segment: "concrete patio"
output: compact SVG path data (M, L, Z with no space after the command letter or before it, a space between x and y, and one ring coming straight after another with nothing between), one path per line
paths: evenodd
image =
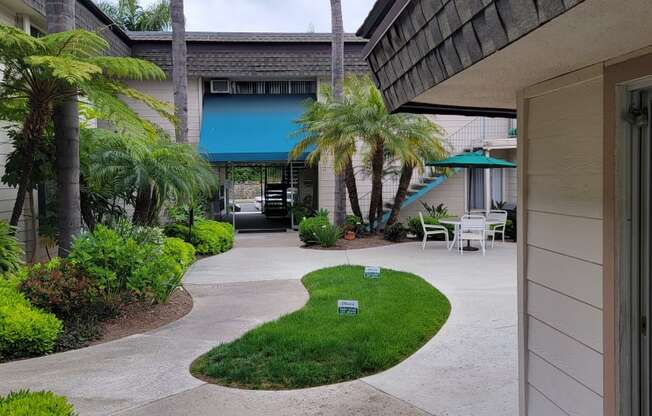
M307 415L459 415L488 416L517 414L516 323L516 248L514 244L499 244L484 257L480 253L460 254L445 249L442 243L432 242L423 252L417 242L360 250L338 251L300 249L295 233L239 235L234 250L196 262L186 276L184 285L194 297L194 307L191 313L177 322L151 332L80 350L0 365L0 394L22 388L49 389L69 397L82 415ZM196 357L217 344L235 339L259 324L300 308L309 298L299 279L312 270L337 264L372 264L416 273L442 291L452 303L451 316L440 332L422 348L402 363L382 373L347 383L301 390L275 392L238 390L207 384L190 376L187 368Z

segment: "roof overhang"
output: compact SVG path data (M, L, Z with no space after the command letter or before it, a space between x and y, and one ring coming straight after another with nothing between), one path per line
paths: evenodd
M413 98L413 102L403 105L407 107L414 103L436 105L446 107L494 107L515 109L517 92L521 89L625 54L652 45L652 6L649 0L628 0L625 8L621 0L588 0L501 50L476 63L472 66Z
M379 72L379 61L370 55L368 60L389 106L393 111L408 111L491 116L514 113L517 92L521 89L591 65L609 60L652 45L652 7L648 0L585 0L545 21L541 20L542 9L538 9L538 24L530 23L531 29L519 36L509 35L510 28L492 28L505 31L502 40L486 27L479 31L478 18L485 19L490 10L501 12L500 6L491 6L492 0L483 2L486 8L469 17L467 23L462 20L458 31L449 34L450 44L444 45L445 39L433 49L418 40L418 33L404 43L409 52L401 61L404 65L409 57L412 65L404 70L405 74L394 80ZM379 23L374 32L367 32L371 40L368 46L371 54L394 43L380 41L373 46L374 39L381 33L399 32L406 36L411 34L402 27L407 21L401 16L386 16L385 22L393 22L384 27ZM462 33L469 26L474 37L468 38ZM519 8L530 0L512 0ZM401 13L411 12L415 4L408 4ZM457 66L451 64L446 52L452 54ZM437 66L441 72L437 74L432 70L431 63ZM478 43L474 51L466 41ZM418 27L413 18L412 27ZM501 22L506 21L501 14ZM514 20L517 27L520 21ZM443 9L436 13L445 13Z

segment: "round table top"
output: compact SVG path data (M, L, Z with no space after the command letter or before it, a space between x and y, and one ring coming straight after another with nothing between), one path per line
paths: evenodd
M443 219L439 220L440 225L441 224L456 225L460 225L461 223L461 219L457 218L458 219ZM496 225L504 223L502 222L504 221L494 220L486 220L486 225Z

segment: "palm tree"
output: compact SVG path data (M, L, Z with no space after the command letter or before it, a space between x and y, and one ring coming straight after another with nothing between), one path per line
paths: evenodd
M187 143L188 127L188 105L187 90L188 86L187 77L187 48L185 34L185 21L183 0L171 0L171 7L172 27L173 31L172 38L172 60L173 66L172 70L174 89L174 102L175 116L178 122L176 126L175 133L176 141L180 143Z
M398 221L402 205L405 200L412 178L415 169L421 170L425 168L425 161L443 159L448 155L448 151L442 139L444 131L438 126L422 116L409 114L397 114L396 116L402 118L401 136L405 137L401 142L390 142L387 151L400 161L401 169L398 188L396 192L392 209L388 218L387 225L391 225Z
M145 7L141 6L137 0L118 0L117 3L113 1L102 1L97 3L98 7L123 29L131 31L169 31L171 26L170 5L169 0L159 0Z
M391 159L397 159L402 167L402 183L397 194L399 203L395 205L399 211L406 192L414 168L423 166L423 159L441 157L445 150L441 140L441 130L438 126L421 116L406 114L390 114L386 108L380 92L373 84L369 77L347 77L344 84L344 99L341 104L327 100L321 103L313 103L299 121L303 125L299 133L305 135L292 151L291 156L295 157L314 147L307 160L312 163L324 154L334 157L336 170L344 170L351 157L356 151L360 152L366 165L370 166L372 182L371 198L368 217L371 228L376 229L382 216L383 205L382 198L382 184L386 162ZM356 142L361 145L356 150ZM398 211L393 215L398 218Z
M332 98L334 103L340 103L343 98L344 70L343 63L344 58L343 23L341 5L341 0L330 0L331 8L332 36L332 58L331 62L332 80ZM345 172L336 170L335 175L334 200L334 220L335 224L340 225L344 223L346 215L346 185Z
M308 165L317 165L323 154L331 159L336 176L343 176L353 214L361 218L363 217L358 198L357 186L352 158L356 151L356 138L343 131L333 117L335 113L333 106L341 105L334 102L331 88L324 88L322 92L323 101L310 101L307 105L306 110L297 123L300 127L294 134L301 138L290 152L290 159L296 159L309 151L306 161Z
M133 222L137 224L148 225L156 222L160 211L165 203L192 204L197 195L209 195L217 188L217 179L209 164L192 145L175 143L162 135L152 139L139 139L107 132L98 133L88 138L96 143L86 148L92 151L86 157L89 162L88 181L93 189L110 189L109 194L120 195L134 205Z
M81 220L79 182L79 118L76 91L66 81L57 80L58 88L66 95L53 105L53 119L56 155L55 161L57 184L57 202L58 212L57 225L59 236L59 253L60 257L66 257L72 244L73 239L81 230ZM73 30L75 26L75 0L47 0L45 4L48 33L52 34Z
M0 65L3 69L3 78L0 83L0 120L17 120L16 111L22 113L19 136L21 143L13 152L20 152L16 159L22 161L20 178L16 184L18 190L10 223L16 226L21 216L26 193L34 188L34 151L38 148L55 110L62 103L68 103L68 99L79 96L90 102L100 118L110 121L117 130L143 136L151 135L154 131L152 125L144 121L119 97L123 96L140 101L174 122L169 106L126 85L122 79L150 79L161 80L166 77L162 70L150 62L129 57L111 57L103 55L110 45L97 34L83 30L75 30L49 34L40 38L35 38L13 27L0 25ZM67 164L60 167L66 172L66 181L78 182L78 151L63 147L69 152L58 159ZM64 129L69 126L76 130L76 126L69 116L65 115L63 119L67 124L58 123L58 129ZM76 131L73 140L78 140ZM73 100L71 107L77 103Z

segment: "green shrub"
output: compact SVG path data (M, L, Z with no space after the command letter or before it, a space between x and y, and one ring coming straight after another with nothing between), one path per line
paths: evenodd
M158 303L162 303L166 302L171 294L181 285L181 281L186 268L183 267L176 258L166 255L161 255L157 260L145 264L135 271L128 281L128 289L142 300L152 301Z
M153 244L159 246L163 243L164 236L163 229L159 227L151 227L135 225L126 219L121 219L111 228L121 236L126 239L133 239L139 244Z
M206 255L212 255L221 253L227 251L233 247L234 237L233 227L227 223L209 220L199 220L193 226L191 230L184 224L179 223L168 225L165 229L165 234L170 237L177 237L191 244L195 247L197 254Z
M384 239L394 242L400 242L406 240L408 230L404 227L402 223L398 222L393 224L386 227L384 231Z
M172 293L180 286L184 274L187 269L195 258L195 248L190 244L178 238L172 237L167 237L164 241L161 255L158 256L155 261L145 263L132 274L127 283L128 287L132 293L144 300L151 300L158 303L163 303L167 301Z
M202 220L196 222L193 228L193 237L199 242L195 246L197 253L206 255L209 254L217 254L225 252L229 250L233 247L234 239L234 233L232 225L227 223L209 220Z
M316 217L307 218L302 221L299 225L299 237L302 242L307 245L317 244L315 237L315 229L324 225L330 225L327 217L321 216L314 216Z
M160 253L160 247L153 244L138 244L133 238L125 238L113 230L99 224L93 232L86 233L76 239L73 244L68 260L90 277L97 280L98 287L105 295L115 295L127 288L127 282L132 274L145 263L153 261Z
M182 239L175 237L166 237L163 244L163 254L175 258L182 267L186 268L190 266L195 259L195 255L196 251L193 245L186 242Z
M3 286L0 290L0 357L21 357L39 355L50 352L54 349L59 336L63 328L62 322L52 314L36 309L15 289Z
M313 227L314 241L318 244L323 247L331 247L335 246L337 242L342 236L342 230L338 227L327 222L328 223L323 224L320 226Z
M17 272L21 266L24 253L13 234L13 229L4 221L0 220L0 274Z
M0 396L0 415L17 416L76 416L73 406L69 403L65 397L55 395L54 393L48 391L32 392L23 389L23 391L13 392L4 397Z
M32 267L27 278L20 284L20 290L33 305L53 313L62 320L68 320L77 316L100 315L108 314L110 307L106 305L100 289L97 280L89 277L80 270L78 266L66 261L56 258L47 263Z

